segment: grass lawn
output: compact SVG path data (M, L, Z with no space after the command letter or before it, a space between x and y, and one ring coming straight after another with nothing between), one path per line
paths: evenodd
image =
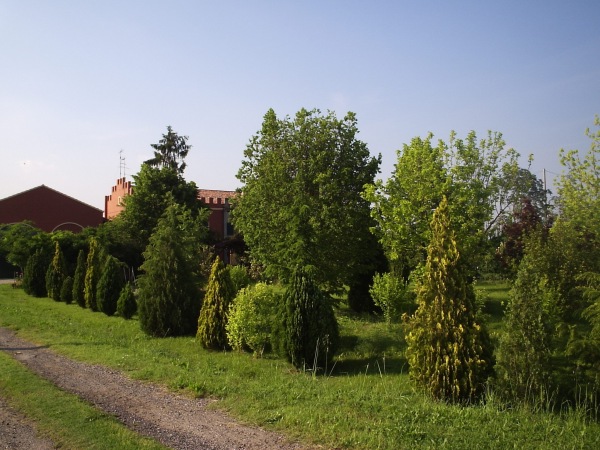
M390 325L368 316L359 316L342 308L338 313L342 342L340 353L325 377L297 371L285 361L269 357L257 359L247 354L205 351L192 337L156 339L142 333L136 320L127 321L47 299L36 299L8 286L0 286L0 326L14 328L22 338L49 346L52 350L76 359L117 368L133 378L155 381L196 396L209 396L221 399L214 406L226 410L243 421L284 432L291 436L328 447L373 449L432 448L600 448L600 425L587 422L576 413L557 415L503 410L493 403L471 407L462 407L433 402L415 390L408 376L401 325ZM506 297L506 285L482 285L488 296L484 306L494 333L499 333L502 315L501 300ZM16 395L6 388L5 373L0 370L0 392L10 397Z

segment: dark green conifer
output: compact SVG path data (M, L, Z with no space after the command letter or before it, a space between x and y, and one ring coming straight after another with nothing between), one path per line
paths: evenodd
M24 271L23 280L23 288L27 294L37 297L43 297L47 295L46 284L46 274L48 261L42 249L39 248L29 257Z
M72 298L77 304L83 308L86 307L84 291L85 286L86 264L86 258L84 250L80 250L78 254L76 268L73 280Z
M72 303L73 283L74 279L70 276L67 276L64 280L61 288L60 295L60 300L68 304Z
M101 253L102 253L96 238L92 237L90 241L89 251L87 257L84 290L85 305L93 311L97 311L97 300L96 296L97 292L97 284L100 277L101 273L103 259Z
M137 305L134 292L133 290L133 286L131 282L127 282L121 291L117 303L117 314L125 319L131 319L137 310Z
M212 266L204 299L199 318L198 323L197 337L201 345L205 348L217 350L230 349L227 337L226 328L230 304L235 295L235 290L228 270L221 261L218 256Z
M46 288L48 297L60 302L61 298L61 290L65 277L67 276L66 271L66 262L58 241L55 241L55 249L53 258L46 272Z
M538 248L534 239L530 239L527 244L526 253L519 265L516 279L510 291L505 320L505 331L499 344L496 371L496 387L503 398L510 402L546 404L550 390L550 371L552 316L547 306L554 304L553 293L535 252L544 252L543 248Z
M96 297L97 303L97 309L109 316L113 316L117 309L117 303L121 292L125 284L124 265L114 257L109 255L105 259L105 261L99 281L98 281Z
M313 370L325 369L328 361L335 353L339 337L338 327L330 299L321 291L308 271L303 269L298 269L294 272L290 286L287 288L284 298L284 345L287 358L296 368L305 368Z
M196 328L199 313L200 295L196 285L196 280L186 252L186 241L185 228L177 204L171 203L160 220L144 253L144 262L141 267L144 274L138 278L137 302L140 325L143 331L154 336L173 336L193 333Z
M411 377L434 398L446 401L461 403L469 402L481 395L492 365L488 336L481 324L477 322L477 307L473 289L466 279L454 235L450 227L450 222L447 199L444 198L434 213L431 225L432 237L427 250L427 258L424 275L417 289L417 311L408 321L406 341L408 345L407 354Z

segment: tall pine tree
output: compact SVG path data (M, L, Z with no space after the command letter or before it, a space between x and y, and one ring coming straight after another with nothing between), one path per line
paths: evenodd
M138 314L142 330L150 335L161 337L192 334L197 324L200 301L200 292L196 285L196 279L186 251L188 247L184 221L187 216L182 213L183 208L171 201L150 239L149 244L144 253L144 262L141 267L144 273L138 280Z
M407 354L412 378L434 398L455 403L464 403L474 400L483 392L484 384L492 366L489 339L485 330L477 320L477 307L472 286L467 282L454 234L451 230L447 198L444 197L434 213L431 225L431 240L427 250L427 257L424 275L417 289L417 311L408 321L406 341L408 345Z

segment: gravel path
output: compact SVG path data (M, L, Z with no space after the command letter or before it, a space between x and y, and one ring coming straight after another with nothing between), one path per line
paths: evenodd
M193 399L175 394L158 385L131 380L119 372L104 367L77 362L16 337L13 331L0 327L0 349L9 353L33 372L49 380L61 389L75 394L102 410L116 417L129 428L141 434L153 438L172 449L299 449L303 448L280 435L255 427L241 425L223 413L207 409L208 399ZM0 415L3 430L23 422L17 415L7 421ZM10 445L0 439L0 447L7 448L53 448L43 447ZM35 431L30 427L21 429L17 433L27 433L35 438ZM0 402L0 409L4 411L5 407Z
M10 407L0 397L0 449L23 450L50 450L56 448L50 440L39 438L35 428L35 424L17 411Z

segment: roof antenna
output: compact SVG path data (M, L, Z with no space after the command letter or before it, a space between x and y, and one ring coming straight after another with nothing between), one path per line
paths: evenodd
M124 150L123 152L122 148L119 152L120 156L119 155L120 163L120 178L122 178L126 177L126 171L125 158L123 155Z

